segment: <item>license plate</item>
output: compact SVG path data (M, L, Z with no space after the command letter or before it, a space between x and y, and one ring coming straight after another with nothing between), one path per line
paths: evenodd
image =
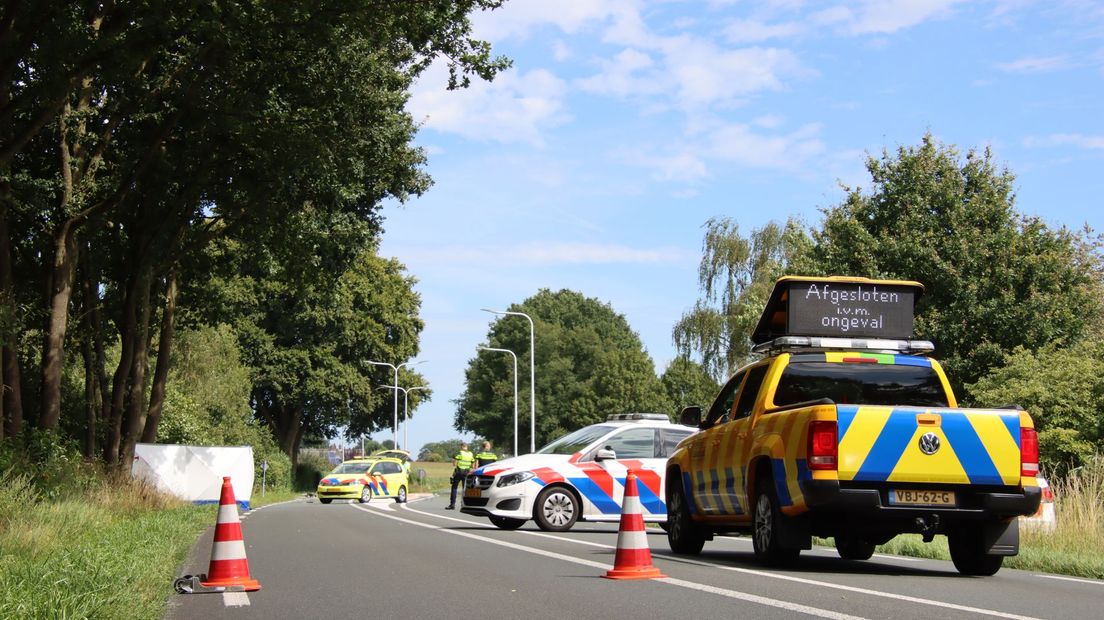
M892 489L889 495L889 501L890 505L898 505L953 506L957 504L954 491L931 490Z
M481 492L480 488L476 487L469 488L465 488L464 493L464 497L474 498L478 498L481 496Z

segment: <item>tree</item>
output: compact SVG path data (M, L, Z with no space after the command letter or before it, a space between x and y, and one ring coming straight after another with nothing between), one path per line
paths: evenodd
M703 367L683 355L672 360L660 378L661 382L671 404L668 410L677 413L687 406L698 405L704 408L708 407L717 395L720 385L707 373Z
M1008 169L998 169L989 150L968 152L963 162L955 148L938 143L928 134L917 147L903 147L866 160L874 187L868 195L852 187L843 203L826 211L822 227L814 233L814 242L806 264L818 273L921 281L927 290L917 305L916 337L932 340L956 391L969 403L973 396L962 389L1003 363L1005 353L1020 347L1032 352L1048 345L1062 346L1075 342L1100 315L1102 298L1100 242L1086 232L1076 233L1064 228L1053 230L1037 218L1023 216L1014 210L1014 176Z
M791 217L783 226L773 222L753 231L749 239L740 236L738 223L730 218L712 218L706 222L702 258L699 268L699 279L702 295L692 310L683 315L673 330L673 339L682 356L698 355L707 373L718 381L722 381L737 368L745 363L751 354L751 336L774 283L808 248L810 241L800 221Z
M62 408L82 414L87 455L98 438L105 440L104 460L129 463L129 452L138 438L155 437L164 398L181 273L194 277L193 292L206 276L194 268L209 242L218 237L258 238L289 228L307 204L325 222L343 214L378 228L378 206L387 198L405 199L429 187L422 151L412 143L416 125L404 108L412 81L437 57L450 63L449 88L465 86L472 75L489 80L509 62L491 57L488 44L471 38L470 12L499 7L499 0L428 0L416 3L375 0L261 4L231 0L192 0L174 4L13 0L0 8L0 74L5 78L0 93L0 313L4 433L20 432L25 408L39 413L27 419L46 431L58 430ZM84 407L64 407L61 397L67 347L76 344L83 355ZM103 352L117 338L123 346L113 374L107 370ZM157 368L149 369L152 332L158 333ZM38 374L21 371L33 354L41 359ZM205 303L194 294L187 301Z
M968 388L977 403L986 406L1018 404L1030 413L1038 431L1040 456L1044 470L1050 476L1063 476L1069 469L1083 465L1096 453L1104 453L1104 418L1099 414L1104 408L1104 341L1094 338L1066 348L1048 345L1035 352L1019 347L1006 357L1002 366L994 369Z
M296 463L300 440L305 436L333 437L346 425L357 435L391 427L393 418L392 395L376 388L393 382L391 371L363 363L369 359L407 360L417 354L422 321L418 318L419 298L413 290L414 279L404 275L404 267L395 260L380 258L366 228L354 220L317 222L315 214L304 212L291 234L281 239L258 239L249 244L223 243L216 261L223 263L224 271L202 295L216 290L222 301L217 304L217 315L233 322L246 364L253 369L251 399L256 415L273 431L282 450ZM407 380L422 380L414 373L407 373Z
M437 442L431 442L424 444L419 453L417 459L418 461L433 462L450 462L453 456L459 452L463 440L459 439L453 439Z
M510 310L524 312L533 318L536 333L537 397L537 445L583 426L604 420L611 413L665 411L670 407L655 372L653 363L624 317L602 302L567 289L556 292L543 289L522 303L511 306ZM484 352L470 361L466 370L466 388L458 402L454 428L488 438L499 446L513 446L513 362L504 355ZM521 377L528 374L529 324L524 320L508 316L496 319L488 333L487 346L509 349L517 353ZM518 446L528 445L529 423L519 424ZM518 412L529 410L527 391L519 388Z

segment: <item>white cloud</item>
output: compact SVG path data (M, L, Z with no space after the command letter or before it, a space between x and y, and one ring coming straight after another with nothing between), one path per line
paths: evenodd
M757 133L749 126L744 124L734 124L721 128L712 135L709 149L712 156L720 160L735 162L749 167L791 170L800 170L808 160L825 152L826 148L819 136L821 127L816 124L806 125L789 134L780 134L772 135Z
M964 0L866 0L859 8L854 20L847 25L847 30L853 34L890 34L917 25L934 17L941 17L949 14L951 8Z
M653 176L656 180L665 181L693 182L706 177L708 173L706 164L701 157L689 151L679 153L659 155L654 155L635 153L624 158L627 163L653 171Z
M1008 63L997 64L997 67L1004 72L1013 73L1041 73L1061 70L1071 66L1070 60L1064 56L1048 56L1044 57L1024 57Z
M427 246L419 248L408 248L404 251L403 260L408 263L423 266L430 264L440 264L454 266L461 264L474 265L484 265L523 264L532 266L630 264L679 264L697 260L697 255L683 248L655 248L641 249L615 244L601 244L566 242L538 242L507 247L467 246Z
M494 41L511 38L523 39L528 37L532 31L547 25L551 25L568 34L574 34L593 22L603 21L616 11L616 3L603 0L573 0L566 2L559 0L524 0L519 2L508 2L498 9L477 14L473 18L474 31L478 37L484 38Z
M1040 137L1029 137L1024 140L1025 146L1032 148L1040 148L1064 146L1072 146L1087 149L1104 149L1104 135L1062 134L1052 134L1052 135Z
M542 130L568 122L571 118L564 110L566 84L547 70L539 69L524 73L514 70L509 70L499 74L493 82L474 80L469 88L449 91L444 88L447 71L443 64L437 63L424 74L414 90L407 107L417 122L424 122L424 127L447 133L455 133L472 139L507 143L520 142L543 146Z
M744 98L765 90L780 90L786 78L807 73L793 53L783 49L754 47L738 49L724 49L705 39L687 36L654 39L651 43L658 58L636 49L625 49L611 60L602 62L600 73L577 81L580 88L589 92L624 97L662 95L671 99L669 106L690 110L713 106L731 107L740 104Z
M785 22L774 24L768 24L755 20L735 20L727 25L724 29L724 33L729 42L738 44L749 43L756 43L771 39L789 37L801 34L806 30L806 26L797 22Z

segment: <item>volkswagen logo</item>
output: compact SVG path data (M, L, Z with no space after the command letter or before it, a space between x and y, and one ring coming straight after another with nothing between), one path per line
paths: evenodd
M927 455L933 455L940 449L940 441L938 437L935 433L929 432L923 435L919 440L919 447L922 452Z

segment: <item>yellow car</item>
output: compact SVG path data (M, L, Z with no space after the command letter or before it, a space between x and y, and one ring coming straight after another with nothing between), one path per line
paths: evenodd
M317 495L321 503L327 504L336 499L352 499L365 504L375 497L390 497L399 503L406 503L409 484L406 471L401 460L394 458L368 458L366 459L354 459L343 462L321 480L317 488Z

